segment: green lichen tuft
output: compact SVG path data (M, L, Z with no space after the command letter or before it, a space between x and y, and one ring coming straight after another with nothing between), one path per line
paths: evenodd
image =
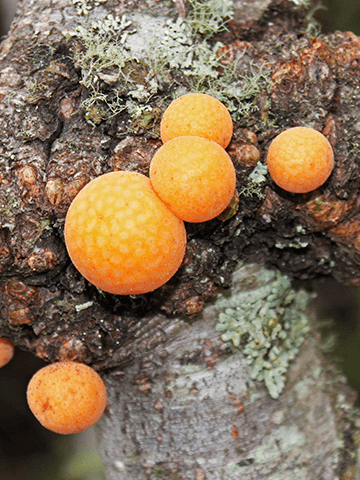
M179 17L176 21L170 20L167 21L164 31L157 37L148 54L155 72L159 76L161 81L165 81L170 69L180 71L193 90L201 88L204 84L212 79L220 78L218 70L221 66L217 51L224 44L216 43L213 47L204 40L199 41L195 38L192 30L186 21Z
M262 286L252 290L244 290L233 294L229 299L221 298L216 303L217 310L221 311L216 329L221 333L221 338L224 342L231 343L243 352L251 366L250 376L251 380L264 381L271 397L277 399L285 386L286 374L290 362L296 355L309 329L304 309L308 299L308 294L303 291L294 291L288 278L278 273L268 271L263 274L267 278L262 278Z
M254 169L248 177L246 185L244 185L238 194L246 197L251 196L257 196L260 200L265 198L263 191L263 187L266 181L266 176L268 172L267 165L262 164L259 160Z
M77 15L82 16L88 15L89 12L95 7L100 5L101 4L106 3L107 0L73 0L73 4L76 8L77 12Z
M191 8L187 18L187 22L193 32L210 37L217 33L226 29L226 24L233 16L233 4L232 0L189 0L189 4Z
M88 96L82 105L86 112L86 118L90 123L98 124L104 119L111 119L126 109L125 95L127 91L121 86L131 84L129 77L138 60L126 45L126 38L129 33L128 28L132 23L124 16L118 19L109 14L105 19L96 21L87 19L77 27L76 35L82 46L81 50L75 55L75 64L81 69L82 75L81 83L88 91Z
M85 110L85 117L91 124L98 124L104 120L110 121L121 113L127 115L131 124L129 130L139 127L148 130L154 126L161 110L173 99L186 92L201 92L210 94L221 101L227 106L235 121L247 119L253 123L252 114L259 109L257 98L269 92L272 87L270 75L265 65L256 65L252 63L240 72L239 66L242 56L238 56L236 61L229 64L222 62L221 48L225 46L220 42L208 42L209 36L223 29L232 15L232 1L206 0L200 2L193 0L190 4L190 11L186 19L168 20L155 31L152 39L146 39L147 49L139 49L135 28L126 17L116 18L110 15L100 20L91 20L89 16L82 20L76 31L76 37L81 45L75 57L75 64L81 69L82 75L81 83L87 89L87 98L82 104ZM140 43L144 40L139 33ZM140 31L143 26L137 25Z

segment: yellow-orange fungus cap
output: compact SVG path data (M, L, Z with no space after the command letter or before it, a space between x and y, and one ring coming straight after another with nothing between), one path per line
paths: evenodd
M183 259L186 245L186 232L183 222L172 213L157 196L151 186L150 179L141 174L127 171L106 173L93 180L84 187L74 199L68 211L65 223L65 241L72 262L84 277L97 287L107 292L124 295L145 293L156 289L168 281L178 269Z
M228 206L235 192L236 180L235 169L229 156L224 149L215 142L202 137L192 136L181 136L173 139L164 144L155 154L150 164L150 179L154 189L161 199L175 215L187 222L203 222L214 218L218 215Z
M14 347L13 343L9 340L8 339L0 338L0 368L7 364L12 358L14 354Z
M305 127L295 127L287 130L278 135L272 142L268 151L267 162L269 173L276 184L285 190L294 193L306 193L314 190L321 186L331 174L334 164L334 157L332 147L324 135L314 129Z
M100 376L90 367L84 364L68 361L64 361L49 365L39 370L30 380L27 391L27 400L30 409L39 422L46 428L56 433L63 434L71 434L83 431L95 424L101 417L106 406L106 388Z
M230 142L233 131L233 123L228 110L220 101L209 95L197 93L189 93L178 98L171 103L165 111L163 115L160 127L161 138L164 143L175 137L190 135L205 137L216 142L224 148L226 148Z

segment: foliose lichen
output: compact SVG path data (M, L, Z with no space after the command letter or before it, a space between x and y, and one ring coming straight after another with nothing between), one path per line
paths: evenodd
M77 15L81 16L82 15L87 15L91 9L92 10L95 7L100 5L101 4L106 3L107 0L73 0L73 5L76 7L77 11Z
M85 109L87 120L94 124L110 120L124 111L139 124L144 124L142 116L153 118L152 110L162 108L174 98L187 91L208 93L226 104L235 121L245 117L250 118L252 112L257 111L256 97L265 91L269 92L272 86L270 75L265 65L250 64L248 69L239 74L238 63L241 59L241 55L234 61L226 64L222 60L221 48L225 46L220 42L208 42L209 38L215 33L225 28L227 22L232 16L232 1L207 0L190 2L190 10L185 18L169 19L147 39L147 51L139 53L131 36L136 32L136 26L124 16L120 18L109 15L105 18L92 20L88 14L77 27L75 36L81 44L74 61L83 73L81 82L88 92L88 96L82 105Z
M256 165L252 172L248 176L246 185L241 188L239 195L246 196L246 197L255 195L260 199L264 199L265 195L263 192L263 187L266 181L266 176L268 172L267 165L262 164L259 160Z
M188 0L191 7L187 20L187 22L192 30L197 33L210 37L219 32L226 29L226 25L227 21L233 18L233 0Z
M304 312L309 296L304 290L294 291L289 278L277 272L265 271L262 275L262 286L252 289L233 292L230 298L221 297L216 303L216 308L220 313L216 330L221 333L221 339L228 344L231 343L243 353L251 366L250 379L264 382L271 397L275 399L279 397L285 385L287 371L290 363L295 357L309 330L308 320Z

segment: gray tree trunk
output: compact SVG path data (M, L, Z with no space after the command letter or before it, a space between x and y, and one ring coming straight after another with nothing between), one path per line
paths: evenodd
M179 317L170 321L163 317L160 330L164 340L157 347L139 352L133 363L115 376L105 376L109 394L109 409L99 423L100 433L100 446L108 478L114 480L197 479L216 480L285 479L308 480L315 479L332 480L344 478L344 471L352 478L359 478L353 447L348 450L355 432L356 415L353 409L354 394L346 387L345 379L323 360L315 337L316 327L312 314L306 309L312 329L287 373L286 386L278 399L271 398L263 383L251 381L251 366L241 351L231 348L226 349L216 330L220 310L235 304L244 305L252 295L264 298L263 290L274 284L276 275L255 264L240 266L235 273L231 294L221 295L214 304L206 306L200 318L190 324ZM308 295L298 290L297 299L301 297L298 314L306 307Z
M234 11L224 31L218 17L206 17L205 27L198 15L194 39L189 39L179 19L195 22L190 14L200 2L112 1L59 0L53 4L40 0L35 2L19 1L17 16L0 47L0 181L0 334L45 360L74 359L92 365L105 377L110 404L99 424L101 448L109 480L176 479L214 480L359 479L357 452L359 425L353 394L342 377L321 355L317 326L305 292L291 288L288 278L306 280L327 275L356 286L360 284L359 161L359 38L348 32L314 37L314 21L308 29L306 2L282 0L234 1ZM125 169L147 173L151 157L158 144L159 117L175 90L195 88L223 95L235 118L234 138L228 149L237 171L238 209L221 220L187 226L188 242L186 260L172 281L153 293L132 297L103 294L84 281L69 261L63 241L63 222L71 200L89 180L107 171ZM265 153L276 132L293 125L310 125L326 134L334 149L337 165L325 187L311 194L297 197L279 190L266 174ZM113 36L127 46L107 69L96 61L108 59ZM166 41L160 57L148 59L147 47L161 31ZM227 65L233 65L232 92L226 87ZM116 23L108 14L132 20L128 27ZM85 17L96 23L89 41ZM91 47L100 48L105 37L109 41L100 53L90 54ZM207 61L198 55L204 44Z

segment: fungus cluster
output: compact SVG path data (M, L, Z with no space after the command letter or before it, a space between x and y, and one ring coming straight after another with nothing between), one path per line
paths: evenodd
M161 124L161 134L164 144L155 154L150 165L150 179L140 173L120 171L105 174L93 180L84 187L74 199L67 213L65 224L65 241L70 258L81 274L95 286L109 293L124 295L147 293L160 287L172 277L181 265L186 249L186 234L184 222L203 222L214 218L226 208L234 195L236 179L234 166L224 149L230 141L232 134L232 120L225 106L213 97L205 94L187 94L172 102L164 114Z
M308 193L320 187L327 180L331 173L334 165L334 157L332 147L324 135L314 129L305 127L293 127L279 134L272 142L269 148L267 156L267 164L271 177L278 186L287 191L294 193Z
M81 274L97 287L107 292L124 295L145 293L156 289L168 281L176 272L183 260L186 246L186 234L184 221L199 222L214 218L226 208L235 193L235 170L230 158L224 149L230 141L232 133L232 121L229 113L220 102L205 94L188 94L173 102L165 113L161 128L163 145L154 156L150 166L150 179L141 174L127 171L117 171L105 174L91 181L80 191L71 204L66 217L64 235L69 256ZM28 385L27 398L31 411L45 428L60 434L79 433L96 423L103 413L106 405L106 389L100 377L92 368L76 362L64 361L46 366L35 374Z
M215 218L227 207L234 195L236 180L234 166L225 150L232 136L232 122L229 112L219 101L205 94L187 94L172 102L164 114L161 124L161 136L163 144L155 154L150 164L150 178L136 172L118 171L105 174L88 183L74 199L67 214L65 224L65 241L71 260L83 276L96 286L107 292L123 295L145 293L156 289L165 283L175 274L182 262L186 246L186 234L184 222L202 222ZM59 434L70 434L83 431L95 424L101 417L106 406L106 389L99 375L87 365L71 361L63 361L44 367L35 374L28 385L27 398L31 411L44 427ZM334 164L334 158L331 146L322 134L310 128L294 127L278 135L270 146L267 157L268 170L276 184L289 192L306 193L320 187L330 175ZM221 336L225 342L231 340L238 345L243 334L248 334L238 313L229 319L227 315L221 315L217 329L226 332ZM257 364L252 377L266 382L272 396L276 399L284 385L282 374L288 363L288 356L284 355L276 383ZM13 357L14 346L9 340L0 339L0 368ZM271 346L264 336L264 352L272 359L268 351ZM282 328L269 325L273 336ZM299 348L297 344L292 346L291 355ZM260 323L259 333L264 329ZM278 362L278 354L273 360Z
M30 409L39 422L46 428L58 434L71 434L83 431L94 425L100 418L105 410L107 398L106 389L101 377L90 367L84 364L71 361L64 361L48 365L36 372L29 383L27 391L27 400Z
M162 200L175 215L187 222L202 222L210 220L218 216L229 204L235 193L236 179L235 170L231 160L225 149L231 140L233 129L232 119L227 109L220 101L206 94L190 93L173 101L166 110L163 116L160 127L161 138L164 144L155 154L150 164L150 180L155 191Z

